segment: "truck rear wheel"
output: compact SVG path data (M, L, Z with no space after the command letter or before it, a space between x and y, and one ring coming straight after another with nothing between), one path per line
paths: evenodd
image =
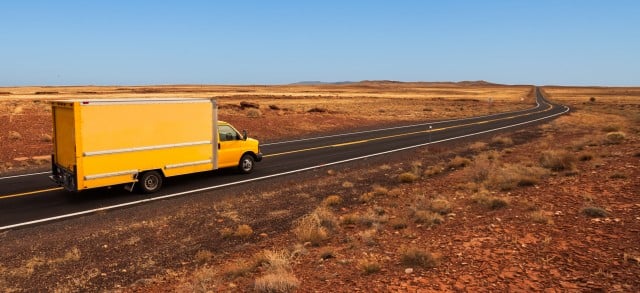
M255 163L253 156L249 154L244 154L246 155L243 155L239 163L238 168L241 173L246 174L250 173L253 171L254 165L254 161Z
M162 175L156 171L149 171L142 173L138 179L138 188L140 192L148 194L153 193L157 191L161 188L163 181Z

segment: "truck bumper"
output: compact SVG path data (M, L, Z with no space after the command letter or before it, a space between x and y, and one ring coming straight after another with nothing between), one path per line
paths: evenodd
M262 161L263 157L263 155L260 151L257 155L256 153L256 157L255 161L258 162Z

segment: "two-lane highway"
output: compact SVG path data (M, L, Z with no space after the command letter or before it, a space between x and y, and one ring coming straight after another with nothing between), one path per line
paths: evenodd
M97 211L120 208L152 201L190 194L258 180L264 180L329 165L344 163L365 158L478 135L527 126L533 123L546 121L569 111L567 107L549 103L536 88L537 106L527 110L470 118L428 122L404 126L264 144L261 147L265 157L264 161L258 164L254 172L248 175L240 175L222 171L208 172L168 179L161 192L150 197L146 195L133 194L119 187L84 191L74 196L52 184L47 177L49 173L41 173L0 178L0 231L44 222L93 213Z

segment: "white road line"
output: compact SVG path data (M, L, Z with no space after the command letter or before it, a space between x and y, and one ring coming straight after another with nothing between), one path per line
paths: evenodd
M25 177L37 175L47 174L51 173L51 171L47 171L45 172L31 173L27 174L15 175L14 176L0 177L0 181L1 180L16 178Z
M157 197L130 202L109 206L73 213L31 221L16 224L0 227L0 231L34 224L57 220L104 211L149 202L195 193L236 185L287 175L315 169L322 167L340 164L353 161L392 153L412 149L429 145L468 137L492 132L505 129L527 124L539 121L564 114L568 112L569 108L565 106L565 111L536 119L507 126L492 129L470 134L440 140L401 148L372 154L324 164L270 175L223 184L176 193L166 195Z
M368 133L400 129L422 126L432 125L460 121L492 117L506 114L510 114L528 111L536 109L541 106L536 98L536 106L532 108L508 112L487 115L462 118L439 121L428 122L410 125L401 126L379 129L370 130L347 133L315 137L301 139L297 139L278 142L260 144L261 146L265 146L282 144L296 142L315 140L329 138L345 136Z

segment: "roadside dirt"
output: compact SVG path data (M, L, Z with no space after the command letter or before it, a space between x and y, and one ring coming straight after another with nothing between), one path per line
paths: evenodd
M608 103L600 94L594 104L588 96L572 95L551 87L546 93L573 107L574 112L553 122L497 136L485 136L472 141L426 148L263 182L12 231L0 233L0 287L6 291L35 291L208 292L286 291L313 292L418 292L453 291L640 292L640 192L640 98L626 93L627 100ZM320 240L300 238L300 219L315 213L326 233ZM554 153L563 168L543 167L543 158ZM300 114L319 125L329 120L322 114ZM624 133L620 141L609 133ZM238 228L243 225L250 227L250 233Z

